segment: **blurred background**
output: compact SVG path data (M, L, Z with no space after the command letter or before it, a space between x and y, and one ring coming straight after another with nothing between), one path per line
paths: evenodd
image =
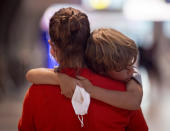
M25 72L32 68L43 67L51 68L56 64L51 57L49 53L49 47L47 43L48 37L48 22L51 15L60 8L71 6L86 12L89 18L91 26L91 31L97 28L106 27L115 28L128 36L136 42L139 48L139 57L138 61L139 65L139 69L142 75L143 87L144 93L142 105L143 112L149 127L150 131L170 131L170 51L169 53L170 47L170 0L47 0L3 0L0 5L0 63L0 131L17 131L17 126L19 118L21 114L23 99L26 91L31 84L25 80Z

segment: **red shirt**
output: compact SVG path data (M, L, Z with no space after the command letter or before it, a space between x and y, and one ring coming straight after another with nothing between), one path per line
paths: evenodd
M138 126L133 126L134 124L143 127L143 131L147 130L147 126L140 111L140 110L135 111L131 111L118 108L109 105L99 101L91 98L91 102L88 110L88 114L83 116L84 122L84 126L82 129L80 122L77 117L72 107L71 100L62 95L61 94L59 86L45 85L32 85L28 90L24 99L22 116L19 122L18 127L19 131L81 131L79 130L86 131L116 131L135 130L139 130ZM114 81L108 78L95 74L87 69L81 69L80 75L85 77L89 79L93 84L102 88L113 90L126 91L125 84L117 81ZM74 70L70 69L65 69L63 72L71 76L75 76ZM131 119L135 117L135 120Z

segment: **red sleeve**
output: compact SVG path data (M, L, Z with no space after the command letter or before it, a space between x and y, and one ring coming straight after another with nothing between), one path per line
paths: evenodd
M127 131L148 131L148 127L143 115L142 111L141 110L141 109L133 111L132 112L132 113L130 117L130 121L128 126L126 130Z
M33 109L32 109L34 105L33 103L32 92L32 87L30 87L27 92L24 99L23 106L22 115L19 121L18 126L18 131L35 131L34 121L33 120Z

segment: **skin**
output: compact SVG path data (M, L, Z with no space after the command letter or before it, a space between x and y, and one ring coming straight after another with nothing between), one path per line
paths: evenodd
M87 79L83 77L79 76L77 76L77 79L75 79L66 75L67 74L58 73L54 73L54 71L53 69L41 68L37 68L35 69L31 69L31 70L27 72L26 77L28 81L37 84L43 84L60 85L61 90L61 94L65 95L67 98L71 98L74 92L74 91L76 84L80 85L82 87L88 92L89 92L92 98L99 100L113 106L115 106L119 108L131 110L135 110L139 108L141 103L143 93L142 90L141 85L138 84L132 79L129 80L126 85L127 87L127 91L125 92L109 90L95 86L93 86L91 82ZM129 78L130 76L131 75L127 75L128 71L126 68L123 72L123 69L122 72L116 72L119 80L120 76L124 75L125 73ZM114 76L110 78L116 79L116 77ZM127 78L123 80L125 81L128 79Z
M140 106L143 94L143 92L141 86L138 84L132 79L131 78L134 71L135 70L131 70L125 69L120 72L118 72L112 71L111 75L109 76L113 79L122 81L126 82L127 90L126 92L116 91L112 91L102 88L97 87L93 85L92 84L88 79L84 78L79 76L78 78L80 81L79 80L79 85L84 88L90 93L91 97L95 98L96 99L104 102L110 105L125 109L134 110L139 108Z
M66 74L59 73L55 73L54 69L40 68L32 69L28 71L26 75L26 79L30 82L37 84L43 84L60 85L61 90L61 94L65 95L67 98L71 98L74 92L76 85L77 84L78 84L82 87L88 92L89 92L92 98L99 100L113 106L124 109L133 110L140 108L140 106L143 94L142 90L141 85L138 84L132 79L131 78L134 72L134 70L132 66L130 66L125 69L119 72L113 71L115 70L108 71L108 76L113 79L125 82L127 82L126 87L127 85L127 91L125 92L109 90L95 86L93 86L91 82L87 79L83 77L79 76L75 79L66 75ZM57 57L58 59L60 55L58 48L55 47L53 43L50 40L48 41L51 47L50 51L53 56L57 61Z
M107 73L110 78L121 81L126 82L128 82L130 80L134 73L136 73L133 66L128 66L127 68L120 71L116 71L112 70L107 72L109 73Z

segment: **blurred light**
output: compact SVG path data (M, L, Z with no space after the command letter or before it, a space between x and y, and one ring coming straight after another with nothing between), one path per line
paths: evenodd
M92 7L93 8L99 10L103 9L108 8L111 2L111 0L89 0L89 2Z
M123 6L123 5L126 0L80 0L83 2L81 2L83 7L87 10L121 10Z
M127 0L126 4L124 5L123 10L124 15L130 19L139 20L146 20L157 21L161 21L170 20L170 14L169 16L170 9L170 5L165 2L166 1L160 0Z

